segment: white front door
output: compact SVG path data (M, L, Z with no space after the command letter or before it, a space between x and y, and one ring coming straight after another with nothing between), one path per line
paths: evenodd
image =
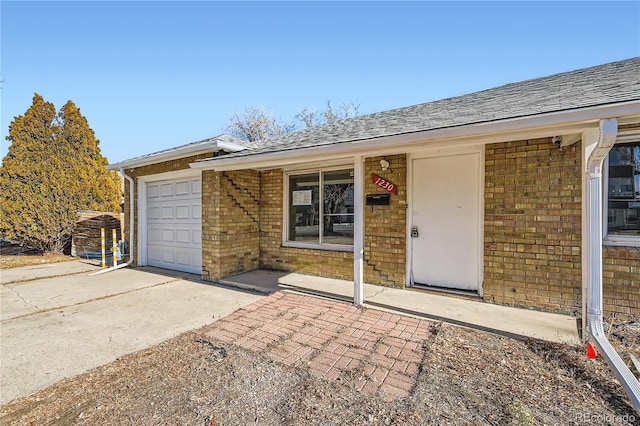
M147 256L149 265L175 270L200 274L202 269L201 206L201 177L193 178L187 178L156 181L147 183L146 195L147 211Z
M411 221L412 229L417 229L417 235L410 236L412 249L412 283L454 289L478 291L480 287L481 237L480 226L480 153L467 154L415 159L412 162L412 184Z

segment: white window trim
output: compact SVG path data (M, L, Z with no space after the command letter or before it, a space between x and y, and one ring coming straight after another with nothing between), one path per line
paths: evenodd
M343 164L338 166L299 169L295 170L288 170L284 172L284 183L283 188L284 192L283 203L283 218L282 247L288 247L306 249L345 252L353 252L354 245L331 244L325 243L315 243L288 241L289 221L289 211L290 205L289 192L289 177L303 174L318 173L319 177L319 185L322 186L322 176L323 172L339 170L354 169L354 164ZM323 221L321 220L319 224L319 237L323 231Z
M603 194L602 200L603 206L602 224L603 230L603 246L617 246L640 247L640 236L609 235L608 230L608 181L609 165L608 154L603 164L602 178L603 182L602 186ZM640 141L640 132L637 128L634 132L620 133L617 138L616 145L639 141Z

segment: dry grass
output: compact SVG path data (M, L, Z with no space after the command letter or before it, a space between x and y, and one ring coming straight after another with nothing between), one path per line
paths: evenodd
M0 269L6 269L13 268L36 265L47 263L56 263L74 260L74 258L66 255L54 253L43 253L45 254L29 255L4 255L0 256Z

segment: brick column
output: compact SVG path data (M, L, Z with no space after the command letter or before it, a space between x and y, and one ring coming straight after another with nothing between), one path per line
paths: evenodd
M365 251L364 280L367 283L384 285L396 287L404 287L406 274L406 227L407 205L407 160L405 154L399 154L366 158L364 166L364 194L389 193L372 182L371 174L374 173L397 186L398 194L391 194L390 205L382 206L364 206L365 225L364 246ZM382 172L380 162L383 158L390 163L388 170Z
M260 177L259 172L251 170L221 172L203 171L202 239L203 271L203 278L209 280L217 280L230 275L259 268L259 221Z

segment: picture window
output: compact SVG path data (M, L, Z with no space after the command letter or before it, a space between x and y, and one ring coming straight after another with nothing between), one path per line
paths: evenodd
M288 179L288 219L287 242L316 245L353 246L354 224L354 184L353 169L341 169L299 174L289 174Z

